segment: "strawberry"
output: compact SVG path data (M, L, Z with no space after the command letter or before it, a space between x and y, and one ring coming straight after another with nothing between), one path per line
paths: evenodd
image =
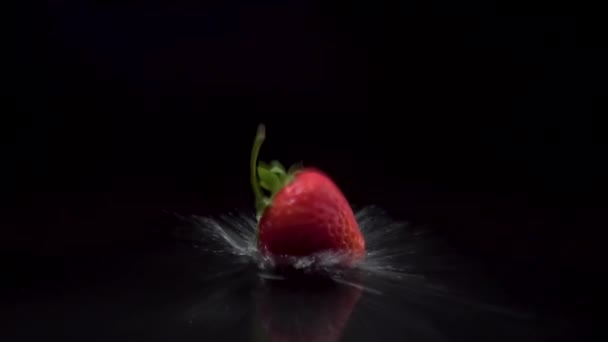
M274 161L269 164L257 162L258 153L265 138L265 128L260 124L255 140L251 160L251 180L256 199L256 206L258 222L258 248L262 255L268 255L280 264L284 260L294 257L314 256L326 252L341 255L340 264L344 266L352 266L364 258L365 252L365 243L350 205L336 184L325 174L319 170L310 168L291 167L287 172L279 162ZM263 191L270 192L267 197Z

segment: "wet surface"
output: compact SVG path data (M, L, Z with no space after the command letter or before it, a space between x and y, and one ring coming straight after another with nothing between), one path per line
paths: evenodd
M10 340L119 341L145 340L150 341L362 341L381 340L410 341L543 341L570 340L575 332L574 325L564 315L510 296L489 279L485 279L481 268L472 260L458 256L430 232L392 220L377 209L366 208L356 213L368 243L368 258L357 269L346 272L332 267L333 256L319 256L312 272L309 261L298 260L294 265L300 270L287 274L274 272L267 262L256 258L253 240L253 215L246 212L215 218L181 217L182 226L172 230L173 238L143 244L137 248L105 255L91 255L54 265L46 264L28 286L14 287L8 302L12 309Z

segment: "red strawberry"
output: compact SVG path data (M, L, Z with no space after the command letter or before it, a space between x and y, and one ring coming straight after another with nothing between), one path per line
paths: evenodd
M262 142L265 138L265 127L260 124L253 149L251 163L251 180L256 199L256 208L258 212L258 247L262 253L277 257L297 257L308 256L323 252L337 253L345 256L342 264L350 266L363 259L365 252L365 242L357 223L350 205L340 190L328 176L316 169L305 169L291 168L287 173L280 163L273 161L270 165L256 162ZM271 193L269 197L264 196L262 189Z

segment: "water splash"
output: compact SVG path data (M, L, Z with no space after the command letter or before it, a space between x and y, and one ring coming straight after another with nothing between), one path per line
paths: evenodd
M423 295L458 299L456 291L445 283L445 275L470 275L473 263L450 251L442 242L442 238L431 230L412 226L405 222L392 219L381 207L367 206L355 211L355 216L366 241L366 258L350 273L339 267L348 256L333 252L324 252L304 257L286 257L287 261L294 268L308 273L325 274L342 285L356 287L375 294L381 294L392 289L401 291L408 290L415 294L418 298ZM195 243L203 252L225 256L229 261L256 266L258 275L263 278L276 280L283 279L283 275L274 273L274 262L271 258L258 253L256 242L256 220L254 212L244 210L214 217L188 216L177 215L186 225L175 231L177 237ZM466 298L465 302L472 304L471 295L461 294L460 298ZM353 272L357 274L356 280L352 276Z
M365 259L353 270L346 271L338 266L344 256L334 253L323 253L289 260L293 268L312 274L324 276L346 290L323 298L344 298L345 303L358 302L352 320L362 322L352 328L362 336L373 331L376 336L384 328L393 339L396 333L414 340L444 340L448 330L456 329L438 327L436 321L446 321L450 325L480 329L478 324L486 319L487 328L506 318L511 334L520 340L530 332L518 327L523 322L529 323L537 318L530 310L515 308L507 303L486 299L493 297L481 295L490 287L477 275L475 263L462 257L443 243L442 237L431 230L413 226L393 219L379 208L371 206L356 210L356 219L365 238L367 251ZM289 282L287 277L274 271L272 260L259 254L256 247L256 219L253 211L240 211L215 217L178 216L185 224L175 231L175 236L194 244L204 253L215 256L226 265L215 273L207 271L206 280L223 278L227 285L220 285L214 295L205 294L206 299L197 305L205 314L198 317L213 317L215 309L221 306L217 298L230 298L231 293L258 288L246 282L248 275L254 275L262 286L257 292L257 299L265 309L284 300L266 293L268 289L278 284ZM313 319L314 315L307 315L280 324L296 324L291 333L303 337L296 329L298 321ZM380 319L384 322L393 322L394 331L389 333L390 329L369 323ZM301 299L302 291L290 298L288 308L292 308ZM408 329L401 329L404 316L408 321ZM344 306L353 309L351 304L338 303L334 306ZM503 339L491 337L495 340L509 340L509 336L504 335ZM344 323L339 318L336 325L343 327ZM280 312L284 309L272 308L271 312ZM311 310L329 312L329 308ZM366 294L360 301L358 293ZM341 313L334 313L337 318L345 314ZM238 285L241 290L231 289ZM497 330L506 329L502 325ZM189 319L196 319L194 314Z
M355 215L361 231L365 238L367 251L365 259L357 265L357 271L394 280L401 280L405 278L414 279L422 277L418 268L428 264L431 260L427 258L424 263L415 262L414 258L421 256L423 252L429 252L430 248L424 245L427 232L420 229L413 230L407 223L393 220L377 207L369 206L356 211ZM173 232L177 238L190 241L204 252L231 257L233 261L255 264L259 269L260 274L264 274L268 277L281 278L276 274L272 275L274 263L272 258L259 253L256 244L256 221L254 212L245 210L222 215L216 217L188 216L176 215L186 224ZM344 272L338 266L349 256L334 252L321 252L310 256L300 257L285 257L293 268L309 272L324 273L338 279Z
M256 219L253 211L242 211L234 213L226 214L217 217L185 216L176 214L186 225L174 232L176 237L191 241L204 251L215 254L231 255L243 261L254 263L263 271L272 271L274 264L272 258L259 253L256 244ZM408 227L406 223L392 220L380 209L376 207L366 207L356 212L356 219L366 240L367 250L366 258L356 267L361 271L373 273L399 279L405 274L414 276L412 267L405 266L395 267L401 257L415 254L417 245L412 245L413 241L422 235L420 231L413 232L404 237L403 233L407 231ZM340 253L327 251L303 257L284 257L293 268L313 272L326 272L330 274L337 274L341 272L338 266L342 264L350 256Z

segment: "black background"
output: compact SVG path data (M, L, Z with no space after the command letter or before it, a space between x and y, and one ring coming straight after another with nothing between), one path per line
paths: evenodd
M257 123L266 123L268 136L261 159L278 159L286 164L301 161L329 172L353 204L380 204L394 216L446 233L462 251L485 261L504 284L537 300L555 299L570 310L580 310L592 288L603 219L600 185L604 180L599 122L594 116L601 91L597 85L600 42L592 33L595 22L563 4L446 4L435 1L396 3L313 2L307 1L203 2L184 1L158 2L49 1L26 8L17 26L17 75L9 88L15 105L3 115L9 177L5 179L2 250L18 267L16 279L28 279L51 264L68 265L86 254L109 255L165 236L159 233L172 224L165 211L186 214L210 214L253 205L248 176L250 150Z

